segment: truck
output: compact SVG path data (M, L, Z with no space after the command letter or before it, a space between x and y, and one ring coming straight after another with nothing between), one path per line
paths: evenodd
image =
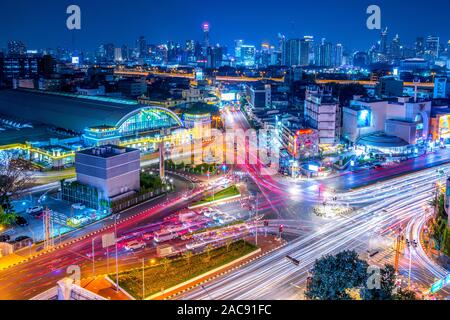
M165 245L161 245L157 247L157 257L159 258L163 258L172 256L177 254L177 253L174 247L170 245L166 244Z

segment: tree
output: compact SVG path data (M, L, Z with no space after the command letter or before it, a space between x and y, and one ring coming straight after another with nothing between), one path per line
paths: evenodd
M213 249L213 246L210 244L208 244L205 249L206 253L207 253L208 259L209 261L211 258L211 253Z
M396 276L395 268L391 265L387 265L382 269L380 271L380 288L369 289L367 286L361 290L361 295L364 300L392 300L395 288Z
M360 288L364 285L367 278L367 273L368 263L358 258L358 254L354 251L344 251L335 256L329 255L317 260L311 272L312 276L307 286L305 294L307 298L317 300L351 300L349 292L355 288Z
M399 289L397 293L393 295L393 299L396 300L401 300L405 301L418 300L418 298L415 292L412 291L407 289Z
M188 250L189 251L186 251L183 255L186 260L186 261L188 265L189 266L190 266L191 260L193 256L193 255L192 251Z
M13 213L6 213L4 210L2 206L0 206L0 226L7 226L13 224L16 218L16 215Z
M231 239L228 239L226 242L226 247L228 253L233 242Z
M29 185L33 182L31 170L32 170L31 163L27 162L28 161L14 159L11 154L6 153L2 153L0 157L0 206L3 212L0 218L2 224L9 225L15 220L16 216L10 199L16 196Z
M171 262L169 259L165 258L161 260L161 264L163 265L164 271L166 274L170 266Z

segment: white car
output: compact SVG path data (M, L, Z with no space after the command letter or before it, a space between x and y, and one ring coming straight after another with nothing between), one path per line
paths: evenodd
M26 213L29 214L34 214L39 213L45 209L41 206L34 206L36 207L31 207L26 210Z
M73 204L72 207L73 209L78 210L85 210L86 208L86 206L82 204Z
M229 224L234 222L237 220L233 217L229 216L224 216L219 219L219 223L224 224Z
M138 241L134 240L129 242L125 245L125 249L128 251L133 251L143 249L145 248L145 243L143 242Z

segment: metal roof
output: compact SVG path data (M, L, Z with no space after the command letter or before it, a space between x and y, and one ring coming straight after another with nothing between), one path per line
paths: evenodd
M0 114L10 118L19 119L35 123L40 123L71 130L79 133L83 132L85 128L104 125L109 126L114 126L127 115L145 107L138 104L135 105L122 103L118 100L101 100L77 98L71 96L67 96L34 92L19 90L0 90Z

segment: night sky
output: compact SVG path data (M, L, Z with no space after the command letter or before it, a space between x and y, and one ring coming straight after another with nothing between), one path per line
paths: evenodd
M82 12L82 31L76 31L76 49L93 50L101 43L113 42L118 46L125 44L133 46L140 35L146 36L148 42L156 44L172 40L183 43L188 39L202 40L201 25L206 21L211 24L211 42L231 46L234 39L244 39L247 43L258 45L265 41L276 43L277 34L282 33L288 37L300 37L304 35L312 35L319 39L324 37L333 42L339 42L352 49L366 49L379 38L379 31L366 29L367 5L376 4L382 8L382 25L390 28L390 38L399 32L403 43L413 43L417 36L439 35L445 43L450 37L450 0L430 0L426 1L412 0L309 0L189 0L38 0L0 0L0 48L6 48L7 40L23 40L29 49L54 48L58 46L71 48L72 39L71 32L66 29L66 7L71 4L80 5Z

